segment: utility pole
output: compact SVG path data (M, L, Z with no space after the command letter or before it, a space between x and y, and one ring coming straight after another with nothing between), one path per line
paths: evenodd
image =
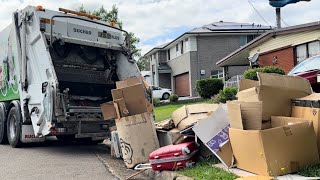
M281 28L281 8L276 8L276 24L277 26L275 27L280 28Z

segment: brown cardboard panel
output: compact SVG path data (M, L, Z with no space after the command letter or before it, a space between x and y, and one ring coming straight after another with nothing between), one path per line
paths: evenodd
M116 110L114 106L113 102L106 102L108 103L101 104L101 109L104 119L104 120L108 120L113 119L117 117Z
M121 81L117 81L116 84L116 88L118 89L123 88L134 85L139 84L141 84L141 82L139 78L135 77L130 77L132 78L129 78L125 80Z
M232 102L227 102L228 110L228 115L230 120L230 124L231 128L240 129L244 129L241 115L241 108L239 103L235 103L231 101Z
M261 129L263 130L268 129L272 127L271 125L271 121L264 121L263 123L262 121L262 125Z
M304 100L315 101L319 101L320 99L320 93L314 93L310 94L309 96L306 96L301 98L297 98L297 100Z
M116 120L117 132L118 132L124 161L127 168L132 168L136 165L140 163L144 163L149 162L149 154L158 148L159 148L159 143L155 129L153 116L150 112L136 115L124 117Z
M267 165L268 163L268 169L269 175L277 176L295 172L300 169L299 168L314 164L319 162L319 158L318 151L316 143L316 137L312 128L308 122L303 122L296 124L269 129L261 132L261 141L262 139Z
M248 130L261 130L262 124L262 102L260 101L258 102L240 102L242 118L243 118L243 124L245 129Z
M236 163L237 167L241 169L261 175L268 175L268 173L266 173L267 167L266 161L265 160L264 151L258 130L243 130L231 128L229 130L229 135L232 148Z
M258 130L242 130L230 128L229 133L231 144L238 168L260 175L271 176L278 176L294 172L299 168L319 162L319 158L314 131L308 122L303 122L295 124L257 131Z
M177 128L182 131L183 130L187 128L192 126L193 125L197 122L199 121L199 119L192 116L190 116L184 119L178 124Z
M236 96L237 96L238 100L241 101L252 102L259 101L259 99L257 89L258 88L254 87L252 88L246 89L238 92Z
M240 82L239 87L239 91L241 91L251 88L258 86L259 82L257 81L246 79L242 79Z
M118 99L113 102L117 104L118 105L114 107L119 108L117 109L118 111L117 110L118 113L116 114L120 116L117 116L118 119L130 115L130 113L127 108L125 102L126 101L122 98L123 99Z
M173 112L172 115L171 115L175 125L176 127L185 117L186 119L187 115L186 106L182 106L182 107Z
M196 104L192 105L188 105L187 107L187 110L188 114L206 113L215 111L218 107L220 105L216 104Z
M229 140L227 143L222 146L219 150L219 151L216 152L217 154L223 161L227 166L227 167L231 167L234 163L233 153L232 150L231 145Z
M156 132L157 130L157 134L159 141L160 147L161 147L165 146L170 145L176 140L181 136L179 135L181 135L179 130L175 128L169 131L157 129Z
M114 100L121 99L122 97L125 101L125 103L130 114L131 115L141 114L145 112L148 112L147 104L145 98L144 88L143 88L142 84L139 84L131 86L125 88L112 90L112 95Z
M273 127L277 127L289 125L303 122L307 122L308 120L301 118L290 117L278 116L272 116L271 119L271 126Z

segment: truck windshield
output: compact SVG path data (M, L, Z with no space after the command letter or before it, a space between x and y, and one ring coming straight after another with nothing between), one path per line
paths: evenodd
M313 70L320 69L320 56L315 56L310 58L309 58L305 60L299 64L293 69L287 74L290 75L291 75L303 72L311 71Z

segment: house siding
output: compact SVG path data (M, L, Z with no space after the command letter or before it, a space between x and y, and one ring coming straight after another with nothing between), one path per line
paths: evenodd
M198 39L198 53L199 63L198 72L200 75L200 70L205 70L205 75L201 75L201 79L210 77L211 75L211 71L215 71L218 70L222 71L223 69L222 68L217 66L216 63L217 62L221 59L226 56L240 47L240 36L234 35L224 35L222 36L201 36L197 37Z
M259 65L263 67L266 66L274 66L281 67L286 73L286 74L295 66L294 61L295 63L294 54L294 48L292 47L289 47L275 51L265 53L259 56ZM272 63L274 57L277 57L277 64L274 65L273 62Z
M320 39L319 38L320 30L315 30L307 32L294 33L286 35L282 35L276 36L276 38L269 39L269 40L250 50L250 57L257 53L264 53L273 50L278 49L284 47L290 46L294 46L308 42L309 42Z

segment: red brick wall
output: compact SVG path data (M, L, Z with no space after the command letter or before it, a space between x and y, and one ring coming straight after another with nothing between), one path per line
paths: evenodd
M294 49L293 47L289 47L287 48L278 50L265 53L259 56L259 64L261 67L268 66L275 66L280 67L285 70L286 74L287 73L295 66L294 63L295 62L294 55ZM272 61L275 56L277 57L277 64L273 65L273 63Z

